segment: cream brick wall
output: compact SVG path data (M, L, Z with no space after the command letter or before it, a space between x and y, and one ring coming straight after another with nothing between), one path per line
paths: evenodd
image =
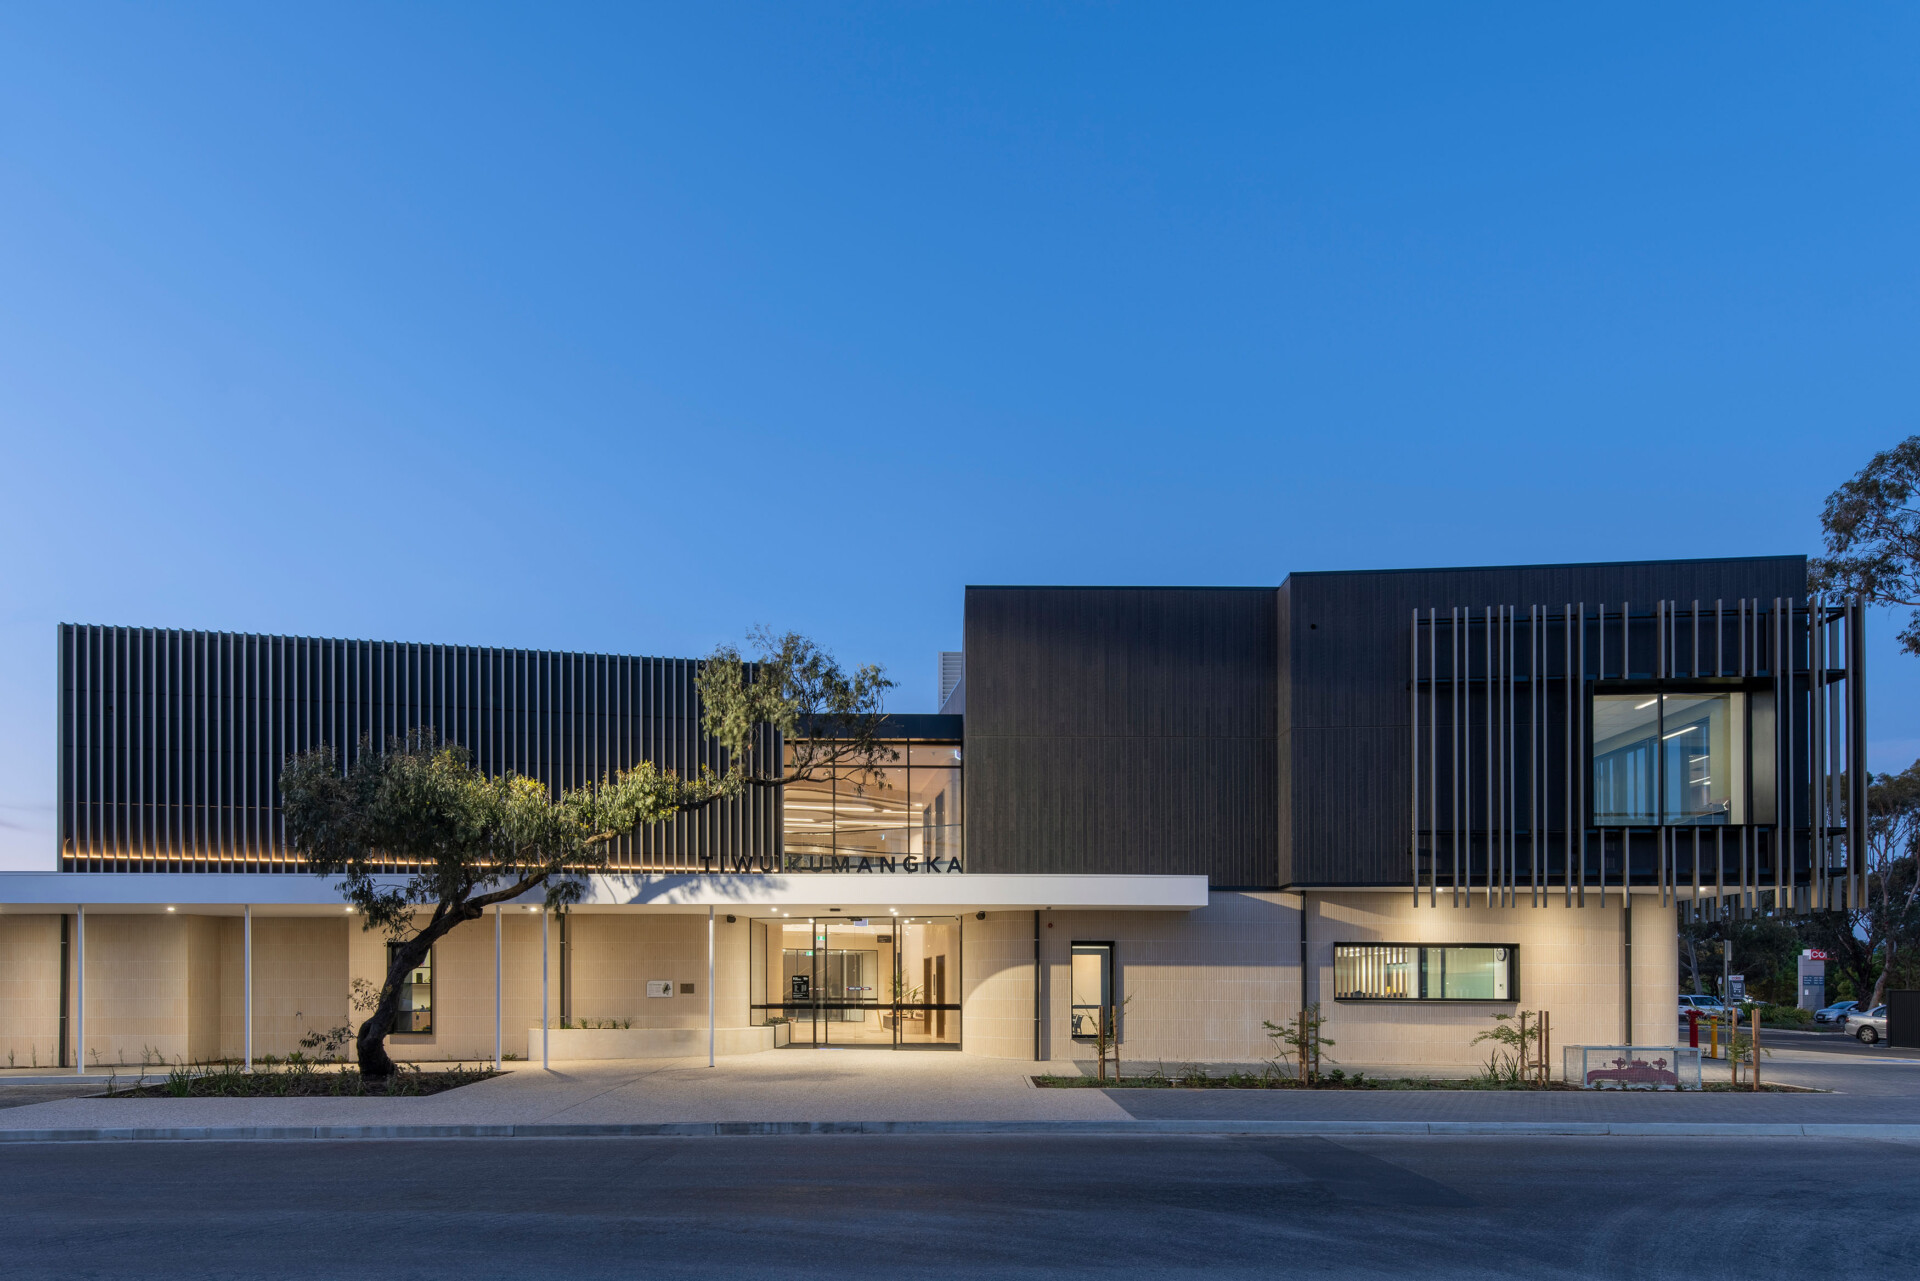
M222 921L214 917L190 916L185 919L187 958L187 1059L207 1060L221 1057L222 988Z
M188 939L192 918L174 914L136 915L88 913L85 924L85 1028L84 1062L89 1071L119 1064L137 1065L156 1054L169 1063L187 1058L189 1051L189 980Z
M1091 1048L1070 1038L1068 969L1074 940L1115 942L1121 998L1132 997L1121 1027L1122 1056L1135 1061L1194 1062L1247 1062L1267 1057L1261 1022L1297 1005L1299 941L1296 896L1273 893L1215 893L1206 907L1189 912L1042 912L1041 927L1043 1006L1042 1057L1061 1059L1091 1057ZM966 918L964 1045L969 1052L994 1057L1033 1058L1033 918L1030 912L989 913L985 921Z
M571 962L571 1013L575 1019L631 1019L634 1028L704 1028L707 1023L707 918L703 915L626 915L575 913L569 923ZM748 1024L748 919L742 916L730 925L721 914L714 923L715 991L714 1020L719 1027L742 1027ZM667 980L675 984L672 998L647 998L645 985L648 980ZM680 984L694 983L693 995L680 995Z
M1090 1043L1073 1041L1070 1032L1070 954L1073 941L1114 941L1118 972L1116 1000L1132 999L1120 1021L1122 1058L1138 1064L1164 1062L1169 1068L1186 1063L1256 1062L1271 1056L1261 1021L1279 1021L1298 1004L1299 938L1297 896L1277 893L1221 892L1210 895L1208 906L1189 912L1044 913L1042 934L1047 1022L1045 1051L1050 1058L1092 1058Z
M275 917L256 914L253 921L253 1019L255 1056L284 1056L300 1048L299 1040L310 1032L327 1030L347 1021L348 936L358 931L359 917ZM240 918L219 917L221 948L221 1044L224 1057L241 1058L245 1048L244 926Z
M1555 1045L1617 1042L1624 1033L1623 909L1616 895L1603 910L1592 893L1585 908L1414 907L1411 894L1312 894L1308 897L1309 992L1321 997L1333 1063L1368 1069L1467 1071L1484 1062L1484 1047L1472 1044L1496 1011L1550 1009ZM1257 1063L1274 1054L1262 1021L1287 1022L1300 1007L1300 896L1292 894L1224 892L1193 913L1042 913L1044 1057L1091 1058L1090 1047L1069 1037L1069 954L1074 940L1115 942L1120 998L1133 997L1122 1024L1122 1057L1137 1063ZM1520 947L1520 1000L1509 1003L1347 1003L1331 1001L1332 945L1342 942L1507 943ZM1015 911L967 921L965 1046L971 1053L1024 1060L1033 1056L1032 915ZM1640 1043L1665 1044L1673 1039L1677 954L1675 911L1636 895L1633 908L1634 1030Z
M1603 909L1592 892L1585 907L1568 907L1556 896L1543 907L1454 907L1444 895L1436 907L1415 906L1412 894L1311 894L1308 925L1313 991L1321 1001L1334 1063L1370 1068L1413 1067L1447 1070L1476 1068L1486 1060L1486 1045L1473 1045L1473 1036L1493 1025L1491 1014L1522 1009L1550 1011L1553 1044L1618 1044L1625 1033L1624 909L1616 893ZM1503 943L1519 946L1520 977L1517 1002L1339 1002L1332 1000L1332 955L1336 942ZM1676 909L1659 907L1657 897L1634 897L1634 1031L1640 1044L1670 1044L1674 1036L1677 989Z
M1604 909L1592 893L1585 907L1414 907L1410 894L1328 893L1308 896L1309 993L1321 993L1334 1063L1355 1067L1452 1071L1477 1067L1485 1051L1471 1042L1495 1010L1550 1009L1556 1045L1617 1043L1624 1034L1623 912L1615 895ZM1115 942L1121 995L1133 997L1122 1027L1122 1055L1132 1063L1253 1063L1272 1055L1261 1020L1285 1021L1299 1008L1300 898L1295 894L1222 892L1194 912L1048 912L1041 915L1043 1058L1091 1057L1069 1034L1069 950L1075 939ZM98 913L87 920L87 1064L138 1063L144 1051L174 1058L238 1057L243 1049L241 926L239 918ZM576 1019L632 1019L634 1027L697 1028L706 1020L706 921L703 915L582 913L572 915L572 1012ZM384 978L385 938L341 917L255 917L255 1054L286 1055L305 1033L363 1019L348 1008L351 978ZM1331 1001L1331 950L1336 942L1511 943L1520 947L1520 1000L1508 1004L1346 1003ZM1031 1059L1033 1052L1033 914L1027 910L963 915L960 990L964 1049L990 1058ZM435 1032L392 1038L396 1057L490 1058L494 1031L494 922L485 919L458 927L435 948ZM11 1048L17 1065L58 1061L59 916L0 915L0 1054ZM1633 1022L1640 1044L1667 1044L1674 1040L1677 956L1675 909L1636 895L1633 912ZM540 915L511 911L503 916L503 1035L509 1053L540 1020ZM748 1025L748 914L716 923L716 1022L724 1028ZM550 938L551 1012L559 1020L559 929ZM674 998L649 999L644 983L657 978L675 983Z
M969 1053L998 1058L1031 1059L1034 1045L1033 958L1034 913L1027 911L989 911L983 921L969 915L962 919L962 1045Z
M51 1068L59 1061L60 917L56 914L0 915L0 1065Z
M396 1034L388 1038L388 1050L396 1059L491 1059L494 1045L494 921L490 916L457 926L434 946L434 1031L426 1034ZM502 914L501 1021L504 1051L516 1053L528 1025L538 1026L540 1009L540 914L509 911ZM363 978L377 988L385 979L387 935L375 930L363 930L356 915L348 932L348 980ZM554 1017L559 1011L558 927L551 929L548 951ZM344 1010L348 1000L348 986L343 982L338 1000ZM350 1021L357 1028L368 1014L355 1010Z
M568 919L571 974L571 1012L574 1019L630 1019L634 1028L705 1028L707 1019L706 915L573 912ZM396 1034L388 1047L397 1058L454 1059L491 1058L494 1044L494 925L490 917L458 926L434 947L434 1032L427 1034ZM540 914L510 911L502 914L502 1034L505 1053L522 1052L527 1028L539 1028L541 1015ZM747 1025L747 919L743 915L730 925L722 914L715 921L715 1021L722 1028ZM384 978L385 935L359 930L357 917L349 936L349 976L377 984ZM557 1028L561 1015L560 927L551 921L548 942L549 1017ZM673 998L647 998L647 980L668 980L675 984ZM680 995L683 982L696 986L693 995ZM345 1008L346 984L339 1001Z

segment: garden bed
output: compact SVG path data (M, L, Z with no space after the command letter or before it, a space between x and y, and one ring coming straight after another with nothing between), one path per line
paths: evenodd
M1037 1088L1261 1090L1365 1091L1388 1090L1421 1091L1430 1090L1540 1090L1542 1086L1481 1078L1453 1079L1427 1078L1378 1078L1359 1073L1330 1073L1309 1085L1295 1078L1254 1073L1232 1073L1222 1076L1198 1074L1129 1076L1117 1080L1075 1076L1036 1076L1031 1079ZM1555 1090L1573 1090L1577 1088L1556 1081L1545 1088Z
M1231 1073L1220 1077L1202 1074L1128 1076L1117 1080L1077 1076L1033 1076L1031 1080L1037 1088L1102 1089L1297 1090L1334 1091L1510 1091L1602 1093L1557 1080L1544 1085L1482 1077L1466 1078L1375 1078L1361 1073L1329 1075L1310 1085L1293 1078L1249 1073ZM1750 1085L1735 1086L1725 1082L1708 1082L1698 1092L1755 1093ZM1829 1092L1796 1086L1764 1084L1759 1093L1824 1093ZM1609 1094L1672 1094L1675 1090L1641 1090L1605 1090Z
M436 1094L501 1075L490 1066L471 1068L458 1064L448 1069L430 1070L403 1068L384 1084L369 1083L356 1068L345 1066L300 1065L292 1067L269 1067L249 1074L234 1065L173 1069L160 1084L122 1086L109 1077L106 1098L412 1097Z

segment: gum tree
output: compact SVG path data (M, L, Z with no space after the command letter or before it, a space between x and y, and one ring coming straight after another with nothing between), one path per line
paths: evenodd
M344 765L330 744L291 758L280 779L289 840L312 872L340 877L338 889L363 917L363 928L384 932L394 946L372 1012L355 1032L356 1057L364 1077L384 1081L397 1070L383 1043L397 1020L403 982L441 937L495 905L541 890L548 910L563 911L581 898L588 877L607 868L619 837L756 788L830 777L835 770L879 775L896 755L881 738L884 693L894 685L875 664L846 673L831 656L806 637L760 630L750 639L760 652L750 663L731 645L717 648L697 677L704 733L721 747L721 766L686 778L644 761L583 787L554 794L539 780L511 773L491 777L474 768L468 751L425 728L380 746L366 739Z
M1920 436L1912 436L1875 455L1864 468L1826 498L1821 517L1828 555L1810 561L1809 579L1812 589L1884 606L1904 607L1912 611L1898 638L1906 652L1920 656L1920 505L1916 505L1916 490L1920 490Z

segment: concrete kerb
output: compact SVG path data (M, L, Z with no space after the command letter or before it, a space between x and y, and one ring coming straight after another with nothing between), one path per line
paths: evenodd
M1004 1121L695 1122L638 1124L514 1124L132 1127L0 1130L0 1144L101 1142L254 1141L389 1141L398 1140L933 1135L1181 1136L1363 1136L1642 1137L1806 1137L1920 1141L1920 1124L1833 1124L1592 1122L1294 1121L1143 1120L1139 1121Z

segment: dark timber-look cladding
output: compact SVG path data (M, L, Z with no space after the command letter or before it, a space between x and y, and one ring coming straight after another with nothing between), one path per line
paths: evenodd
M287 756L325 743L350 756L365 735L378 744L428 726L472 751L476 766L493 775L508 769L540 780L556 793L645 760L683 773L721 764L717 750L700 733L694 661L450 646L64 625L59 630L60 696L59 829L63 871L300 870L299 858L286 846L277 779ZM614 865L637 870L771 870L779 859L778 796L765 788L621 840Z
M1409 885L1407 847L1411 813L1409 660L1412 612L1432 608L1444 617L1453 606L1516 606L1523 616L1531 605L1596 607L1662 601L1704 602L1807 597L1804 556L1712 560L1340 573L1295 573L1281 586L1281 611L1291 625L1282 653L1281 788L1290 808L1280 832L1280 867L1285 883L1305 885Z
M1273 589L971 587L966 593L968 872L1206 874L1215 886L1268 887L1277 884L1276 625Z

